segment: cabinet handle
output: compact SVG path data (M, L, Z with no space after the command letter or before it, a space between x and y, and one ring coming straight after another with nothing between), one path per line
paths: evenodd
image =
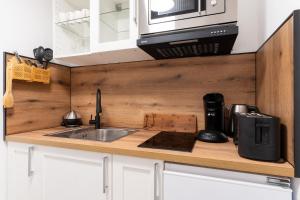
M154 200L160 200L160 196L159 183L159 163L155 163L154 168Z
M138 14L138 1L136 0L134 0L134 15L133 19L136 25L138 24L137 20Z
M108 161L108 157L104 157L103 160L103 192L105 195L106 191L107 187L108 189L107 182L107 178L108 174L107 167L108 162L106 161Z
M34 148L35 147L31 146L29 147L28 148L28 177L31 177L33 174L34 173L32 169L32 153L34 149Z

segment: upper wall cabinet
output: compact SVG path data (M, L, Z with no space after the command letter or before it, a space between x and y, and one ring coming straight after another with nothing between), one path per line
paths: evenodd
M89 0L54 0L54 42L55 56L56 58L79 54L87 53L91 50L90 46L91 34L90 29L91 25L90 12L90 4Z
M70 64L77 65L87 65L126 62L153 59L136 46L136 41L138 38L138 11L137 0L53 0L54 12L54 48L55 58Z

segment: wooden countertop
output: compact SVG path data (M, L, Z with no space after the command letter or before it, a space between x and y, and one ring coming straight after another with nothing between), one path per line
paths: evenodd
M292 165L287 162L281 164L277 163L262 162L245 159L240 157L235 146L232 141L222 144L215 144L205 143L198 141L196 143L192 153L164 150L142 148L136 147L145 141L159 132L160 131L151 131L141 130L118 140L110 143L72 139L44 136L46 134L51 134L66 129L62 127L48 129L35 131L12 135L6 136L7 141L26 143L49 146L82 150L88 151L108 153L154 159L185 164L214 168L237 171L262 174L278 176L294 177L294 169Z

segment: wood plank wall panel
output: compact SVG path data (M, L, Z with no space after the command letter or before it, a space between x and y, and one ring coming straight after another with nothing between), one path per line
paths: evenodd
M97 88L101 88L102 92L103 110L102 122L104 125L118 127L130 127L139 128L143 127L144 117L144 113L181 114L189 114L196 115L198 119L198 129L204 128L203 103L202 98L206 93L213 92L220 92L224 94L226 104L239 103L255 104L255 54L242 54L240 55L235 55L212 57L204 57L157 61L150 61L107 65L91 66L76 68L71 69L72 79L72 84L71 89L72 99L71 103L72 107L82 115L84 123L87 124L91 114L95 115L95 94Z
M272 115L280 117L282 125L282 129L284 140L284 144L287 150L284 155L290 163L294 165L294 90L294 82L293 43L293 18L291 18L275 33L258 52L256 56L256 80L257 78L256 87L256 102L261 111Z
M48 64L51 71L51 82L49 85L38 83L31 83L24 81L13 80L13 92L15 103L13 109L7 109L6 116L6 134L9 135L29 131L54 127L59 126L63 115L70 110L70 68L65 67L53 64ZM11 56L9 54L7 58L8 60Z

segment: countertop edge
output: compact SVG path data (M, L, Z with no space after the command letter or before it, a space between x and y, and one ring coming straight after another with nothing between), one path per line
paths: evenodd
M191 165L195 166L212 168L224 170L238 171L240 172L274 176L287 177L294 177L294 167L288 168L285 166L278 164L278 166L263 166L263 168L258 168L257 164L247 163L239 163L231 161L221 160L206 158L188 158L187 156L179 155L172 155L168 153L152 152L143 151L142 153L136 150L127 149L120 147L121 148L102 146L91 146L83 144L76 144L76 148L74 148L74 144L66 142L58 142L40 139L36 139L16 136L17 135L11 135L6 137L6 141L40 145L54 147L94 152L116 154L120 155L151 159L162 160L166 162L172 162L187 165Z

